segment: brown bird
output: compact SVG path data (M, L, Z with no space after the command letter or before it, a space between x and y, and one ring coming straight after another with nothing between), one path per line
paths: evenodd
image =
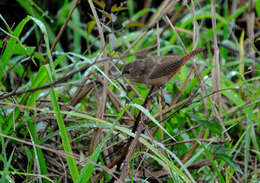
M173 75L175 75L180 69L187 61L187 60L201 52L205 50L205 48L203 47L184 55L159 56L150 56L140 59L138 59L133 62L127 64L124 69L122 73L122 75L131 80L135 82L149 84L153 86L160 86L168 82Z

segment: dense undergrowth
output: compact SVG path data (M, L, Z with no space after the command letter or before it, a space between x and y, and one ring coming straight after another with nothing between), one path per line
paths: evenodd
M259 105L260 101L259 73L260 65L259 51L260 15L260 1L213 1L198 0L186 3L165 0L161 2L147 0L140 2L130 0L108 6L111 1L83 0L79 3L75 1L38 2L31 0L17 0L9 4L3 0L0 16L0 137L1 146L0 163L0 182L110 182L126 180L136 182L260 182L260 153L259 149L260 121ZM118 78L125 64L148 55L166 55L177 54L182 55L203 46L208 50L198 55L186 63L175 76L151 97L147 97L152 86L132 82L123 77ZM135 125L141 129L132 130Z

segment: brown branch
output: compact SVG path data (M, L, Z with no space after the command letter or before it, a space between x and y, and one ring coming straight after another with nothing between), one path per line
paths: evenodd
M79 1L80 0L75 0L71 9L66 19L59 32L56 38L51 47L50 52L52 53L54 50L57 44L60 39L60 38L64 31L66 26L67 26L68 23L74 10L76 7ZM48 57L47 55L43 64L44 66L48 61Z
M82 67L81 68L66 75L59 79L54 82L47 84L41 87L34 88L26 90L14 91L11 92L6 94L0 95L0 100L3 99L7 98L12 96L19 95L26 93L30 93L43 89L45 89L56 86L57 84L65 81L72 77L75 74L79 72L81 72L96 64L101 63L108 61L110 60L108 59L105 59L98 61L91 64L87 64Z
M143 132L145 125L146 117L142 115L142 114L141 110L138 115L134 126L132 130L133 133L137 132L135 137L133 140L133 137L130 137L128 144L130 144L126 147L128 147L128 153L124 155L126 156L124 157L121 158L125 160L124 161L122 169L119 180L122 181L126 178L128 171L128 166L131 158L133 154L136 149L139 137L140 137L142 132ZM150 108L149 105L149 103L152 99L151 95L153 92L155 88L153 87L152 87L149 92L143 104L144 107L146 108ZM118 164L119 168L121 165ZM143 117L144 119L141 118Z

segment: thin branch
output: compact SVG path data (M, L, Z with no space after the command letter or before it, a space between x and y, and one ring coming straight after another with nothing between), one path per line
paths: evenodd
M77 5L79 1L80 0L75 0L71 9L70 10L70 11L66 19L59 32L56 38L51 47L50 52L52 53L54 50L64 31L71 17L73 12ZM44 66L48 61L48 57L47 55L43 64Z

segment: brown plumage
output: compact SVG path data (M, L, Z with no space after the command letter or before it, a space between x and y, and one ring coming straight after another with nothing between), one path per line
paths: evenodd
M131 80L135 82L149 84L155 86L159 86L164 84L169 81L170 78L179 71L179 70L187 61L187 60L201 52L205 50L205 48L199 48L185 55L160 56L149 56L142 59L138 59L126 65L122 73L126 78Z

